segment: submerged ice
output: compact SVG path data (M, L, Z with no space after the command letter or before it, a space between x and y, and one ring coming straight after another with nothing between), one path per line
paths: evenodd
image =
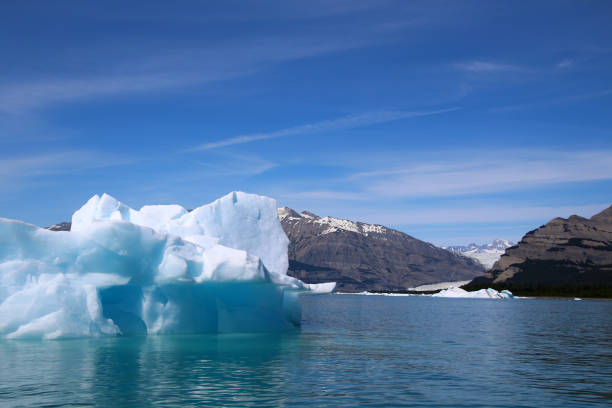
M308 285L286 274L288 240L277 217L276 202L270 198L235 192L189 212L179 205L146 206L136 211L108 195L94 196L80 209L73 214L71 232L53 232L20 221L0 219L0 337L13 338L28 337L49 338L128 334L237 332L281 330L299 325L301 313L297 295L300 291L327 292L333 290L334 284Z

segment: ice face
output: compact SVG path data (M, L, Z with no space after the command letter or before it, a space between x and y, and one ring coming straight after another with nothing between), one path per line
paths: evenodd
M243 250L260 258L269 271L285 275L288 267L287 249L289 242L278 219L275 200L265 197L239 192L233 192L209 204L197 208L190 212L177 205L144 206L137 212L107 194L92 197L84 206L72 216L72 229L76 231L88 228L93 222L101 220L121 220L148 227L160 232L170 233L205 247L216 244Z
M300 307L297 297L299 291L325 292L333 290L334 284L310 285L286 275L288 242L276 214L276 202L269 198L241 193L232 193L212 203L188 212L180 206L146 206L136 211L108 195L94 196L73 215L71 232L52 232L19 221L0 219L0 337L14 338L27 337L50 338L123 334L241 332L283 330L300 325Z

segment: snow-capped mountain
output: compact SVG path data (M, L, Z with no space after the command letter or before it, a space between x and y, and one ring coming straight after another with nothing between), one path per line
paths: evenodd
M378 234L377 238L386 239L388 235L405 235L398 231L390 229L380 225L358 222L326 216L327 217L320 217L307 211L299 213L294 210L287 207L283 207L278 209L279 218L283 224L289 224L297 222L306 222L320 226L325 228L317 232L320 235L324 235L342 230L358 233L364 236L368 236L371 234Z
M466 246L446 246L442 248L452 252L459 253L463 255L477 260L481 263L489 270L497 260L504 254L506 249L515 245L511 242L506 240L496 239L489 243L482 245L476 245L474 242Z
M299 213L289 208L278 208L278 215L284 230L290 240L289 253L289 275L311 282L324 277L336 282L339 291L388 290L405 290L418 285L449 281L457 281L466 280L483 273L484 269L477 261L442 249L404 233L387 227L331 217L321 217L306 211Z

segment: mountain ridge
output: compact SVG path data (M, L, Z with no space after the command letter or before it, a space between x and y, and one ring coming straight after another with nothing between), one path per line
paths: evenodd
M489 285L510 288L514 287L522 290L536 287L545 288L549 291L557 287L564 287L569 294L573 288L591 289L596 294L606 292L608 287L612 295L612 205L589 219L574 214L566 219L558 217L551 220L537 229L527 232L517 244L507 250L486 274L473 280L467 287L477 287Z
M390 291L407 290L411 287L447 281L457 281L468 280L483 272L484 268L475 260L437 247L432 244L417 239L400 231L377 224L371 224L332 217L322 217L307 211L298 212L290 208L284 207L278 209L279 219L291 243L289 249L289 275L308 282L323 279L337 281L339 291L362 291L367 290Z

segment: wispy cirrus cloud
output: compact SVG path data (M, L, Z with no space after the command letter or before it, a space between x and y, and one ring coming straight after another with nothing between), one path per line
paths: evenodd
M204 174L206 178L215 177L222 177L241 176L248 177L257 176L266 172L279 166L277 162L265 159L257 155L247 154L233 154L224 153L217 156L215 161L208 161L206 162L196 161L197 167L196 171L200 173L200 178Z
M477 197L569 183L575 183L612 180L612 150L586 151L571 152L535 150L509 150L502 156L495 156L490 152L480 150L435 152L402 152L370 153L366 156L347 158L344 163L337 160L333 162L336 167L344 167L345 176L324 180L313 180L314 189L308 189L304 183L300 191L283 191L278 194L290 199L294 198L361 202L387 200L412 200Z
M21 113L37 108L58 103L75 101L97 97L105 97L123 94L130 94L147 91L165 89L183 86L193 83L194 78L190 77L159 75L145 75L132 74L125 75L102 77L93 77L84 79L59 79L41 80L2 86L0 90L0 111L7 113Z
M209 23L213 22L267 21L272 21L282 19L312 19L324 17L340 17L382 8L392 2L388 0L337 0L333 2L322 0L314 0L307 3L294 0L286 0L282 2L265 0L253 3L236 0L227 0L216 4L201 4L197 2L186 1L181 7L166 8L151 4L144 8L140 5L119 3L123 6L121 13L116 13L113 8L107 5L93 3L85 7L75 9L69 5L58 4L48 8L65 13L71 12L81 18L96 18L114 21L161 21L165 22L174 21L187 23L194 22ZM37 9L44 9L46 5L39 5Z
M556 217L568 217L572 215L579 215L585 217L590 217L608 207L610 203L599 203L584 205L568 205L550 206L503 204L492 206L474 205L460 205L453 208L421 208L411 211L405 209L397 210L376 211L362 210L360 215L353 215L361 221L395 226L451 224L525 222L541 220L549 220Z
M364 193L356 192L348 192L328 190L315 190L313 191L291 192L283 192L279 193L283 198L296 199L335 200L361 201L369 199Z
M535 109L549 107L566 104L577 103L590 100L592 99L608 97L612 95L612 88L588 92L578 94L561 96L550 97L546 99L536 100L519 104L495 107L489 109L490 112L497 112L499 113L516 111L528 109Z
M199 86L253 74L269 65L304 58L310 58L334 52L368 45L377 41L376 39L358 38L350 39L338 38L327 41L317 41L315 37L296 37L283 39L271 38L264 38L245 43L233 42L205 49L194 49L137 59L128 64L130 68L121 67L109 67L109 73L95 76L81 75L74 78L37 78L26 81L16 81L0 86L0 112L15 114L62 103L109 97L139 94L150 92L162 92L186 89L191 86Z
M446 197L513 191L540 186L560 183L605 180L612 179L612 151L598 151L567 152L543 151L510 151L503 157L489 158L487 154L480 153L472 157L457 154L453 159L444 161L418 162L395 168L380 169L375 172L356 173L351 177L356 181L363 183L368 192L389 197Z
M12 79L6 76L0 83L0 113L19 114L32 110L63 103L115 96L133 95L139 93L189 89L193 87L250 75L276 64L314 57L396 41L395 33L412 27L409 23L392 25L385 22L374 22L360 26L358 31L351 25L347 25L346 30L303 30L292 35L274 33L201 45L195 44L176 50L167 50L145 53L126 45L117 44L116 54L107 52L105 59L97 55L85 58L81 63L85 68L90 65L97 67L99 74L91 75L88 70L55 77L47 72L37 77Z
M108 167L132 164L139 159L129 158L119 155L86 150L74 150L49 153L34 154L12 157L2 157L0 161L0 187L4 190L16 190L32 186L35 180L45 178L49 179L65 174L80 174L84 171Z
M475 60L473 61L459 62L452 65L457 69L467 72L472 73L483 73L481 74L489 73L512 72L524 71L526 69L524 67L517 65L495 62L487 61Z
M562 69L567 69L571 68L575 66L577 62L575 59L566 59L559 61L556 65L557 68Z
M415 117L437 115L457 110L459 108L448 108L444 109L425 111L383 111L362 113L329 120L320 121L308 124L287 128L265 133L259 133L243 135L225 139L213 142L205 143L190 149L187 151L201 151L264 140L309 134L313 134L372 125L382 123Z

